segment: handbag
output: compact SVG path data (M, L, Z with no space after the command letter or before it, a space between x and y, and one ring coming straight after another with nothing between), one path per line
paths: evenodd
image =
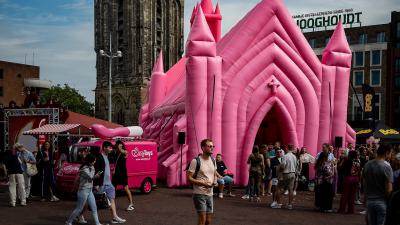
M37 174L38 172L36 165L31 163L26 163L27 169L27 171L26 171L29 176L33 176Z
M94 193L94 195L96 203L98 209L108 209L111 205L111 203L107 196L105 192L101 192L103 193Z

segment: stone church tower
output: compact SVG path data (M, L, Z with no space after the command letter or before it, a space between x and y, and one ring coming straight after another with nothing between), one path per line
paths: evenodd
M138 125L138 117L142 101L148 96L144 96L148 81L151 75L152 67L156 60L159 52L163 51L165 70L167 70L179 60L183 53L183 34L184 0L94 0L95 18L95 43L97 78L95 94L96 117L108 120L108 93L109 59L98 52L103 49L106 53L110 53L110 31L112 43L112 51L115 55L118 50L122 52L122 58L113 58L112 73L112 121L124 125Z

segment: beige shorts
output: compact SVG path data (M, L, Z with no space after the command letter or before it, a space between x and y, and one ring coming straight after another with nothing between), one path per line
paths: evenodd
M282 180L280 180L278 184L278 188L284 190L293 190L295 181L295 177L296 177L295 173L290 173L286 174L282 174Z

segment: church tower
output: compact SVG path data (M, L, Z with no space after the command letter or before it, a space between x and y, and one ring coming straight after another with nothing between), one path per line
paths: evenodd
M118 50L122 52L122 58L113 58L112 69L112 121L124 125L134 125L138 123L138 115L143 102L147 98L144 94L148 82L151 76L152 68L157 59L158 54L162 49L164 70L166 71L180 59L183 53L183 34L184 0L95 0L94 6L95 14L95 25L94 23L97 79L96 83L95 96L96 117L107 120L109 95L108 85L109 79L109 59L99 53L103 49L106 53L110 53L110 36L112 43L111 52L115 54Z

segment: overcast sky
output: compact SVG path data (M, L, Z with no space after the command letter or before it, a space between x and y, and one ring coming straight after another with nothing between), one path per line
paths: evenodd
M90 101L94 102L94 91L96 78L94 46L93 18L93 0L0 0L0 60L11 61L19 63L26 63L40 66L41 74L41 79L51 80L54 85L66 83L77 89ZM306 13L338 9L352 8L356 11L363 11L361 18L364 25L388 23L390 19L390 12L394 10L400 11L399 0L373 0L285 0L291 15ZM222 26L222 32L225 33L252 8L261 0L219 0L221 11L223 17ZM185 39L188 32L188 22L193 8L198 0L185 0ZM218 2L213 0L214 5Z

